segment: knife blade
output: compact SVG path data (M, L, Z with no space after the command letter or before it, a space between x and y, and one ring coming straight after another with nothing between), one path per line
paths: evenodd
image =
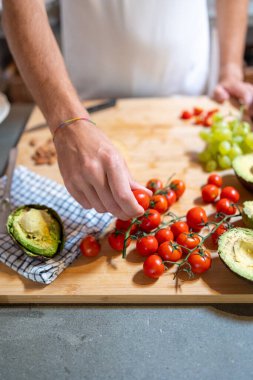
M114 98L109 100L98 104L93 106L87 107L88 114L89 113L93 113L109 108L114 107L116 103L116 98L115 100ZM49 126L45 123L41 123L41 124L36 125L33 127L26 130L25 129L25 133L28 133L33 132L47 127Z
M6 234L7 230L6 229L6 222L10 212L11 208L10 195L13 176L16 163L17 151L17 147L10 149L6 176L6 181L4 189L3 196L0 202L0 235L5 234Z

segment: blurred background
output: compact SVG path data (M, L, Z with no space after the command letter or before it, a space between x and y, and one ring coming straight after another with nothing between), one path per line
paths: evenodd
M31 96L18 72L17 68L9 50L2 28L1 21L2 5L2 1L0 0L0 92L3 92L11 103L30 103L33 101ZM248 13L249 17L249 21L246 45L244 58L245 64L244 72L246 80L253 83L253 0L250 0L249 11ZM61 35L60 8L60 0L45 0L50 24L57 39L60 45ZM210 24L210 34L215 30L215 0L208 0Z

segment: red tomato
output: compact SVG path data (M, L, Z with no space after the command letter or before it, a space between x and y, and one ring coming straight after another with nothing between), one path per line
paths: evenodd
M207 203L211 203L214 202L217 197L219 193L219 190L217 186L210 184L206 184L208 185L203 186L202 191L202 197L203 201Z
M80 249L83 255L87 257L94 257L98 255L100 251L101 247L98 241L93 236L89 235L82 240L80 245Z
M189 226L191 228L196 231L200 231L207 221L207 217L206 213L204 209L200 207L192 207L187 213L186 217L187 223Z
M175 191L169 188L167 190L166 188L166 193L164 193L165 198L166 197L168 205L168 207L170 207L176 202L177 198Z
M191 250L194 249L201 241L201 240L200 236L194 233L181 233L177 238L177 243L182 246L184 247L183 249L182 247L183 252L188 253L190 249ZM184 249L185 247L186 249Z
M147 189L151 190L154 194L157 190L161 190L163 187L163 186L162 182L158 179L154 178L155 179L150 179L147 183L146 185Z
M185 190L185 185L184 181L177 179L174 180L170 183L170 187L175 193L178 200L183 194Z
M152 209L148 209L143 216L139 218L140 222L141 220L140 229L145 232L149 232L156 228L160 225L161 221L161 217L160 213L156 210Z
M189 227L186 222L182 221L178 221L171 225L171 230L173 234L175 239L180 235L180 233L186 232L187 234L189 231Z
M142 256L148 256L157 252L158 246L158 242L155 236L150 235L148 236L144 236L138 239L136 245L136 249L138 253Z
M237 203L238 202L240 198L240 194L239 193L235 188L231 186L227 186L222 189L220 197L222 200L222 198L226 198L230 200L235 203Z
M207 116L212 116L216 113L219 112L219 109L215 108L217 109L212 109L207 112Z
M201 125L202 126L204 122L204 118L203 115L198 115L200 116L196 116L195 119L194 124L197 125Z
M155 235L156 238L159 244L159 245L166 241L172 241L174 238L174 236L170 228L168 227L164 228L163 228L158 231L157 232Z
M203 109L199 107L195 107L194 106L193 111L194 116L198 116L202 114L203 113Z
M189 264L190 262L192 272L196 274L200 274L203 273L208 270L211 266L211 256L209 252L209 251L206 250L202 253L201 254L199 250L196 250L191 253L188 259Z
M182 255L182 250L175 242L171 241L166 241L159 246L158 251L158 255L165 261L171 261L175 262L181 259Z
M212 236L212 239L215 244L219 243L218 242L219 237L228 230L228 226L224 223L222 223L215 231L211 236Z
M180 116L180 118L186 120L191 119L193 115L192 112L186 110L182 111L182 112Z
M140 189L135 189L137 190L133 190L133 193L138 203L142 206L144 210L148 209L150 201L150 197L148 195L145 191Z
M146 276L150 277L155 279L160 277L164 272L165 271L165 267L160 256L156 255L152 255L148 257L147 258L143 264L143 270Z
M205 127L209 127L212 126L213 120L213 119L212 115L208 115L206 116L205 116L203 120L203 124L201 124Z
M150 208L157 210L158 212L163 214L164 213L168 210L168 203L166 197L163 195L154 195L151 197L150 204Z
M223 198L219 200L216 205L216 209L218 213L222 213L226 215L232 215L236 213L236 208L233 202L230 200L226 198Z
M115 227L117 230L124 231L124 232L128 230L132 221L132 219L126 221L119 219L117 219L115 225ZM132 235L137 229L137 225L135 224L133 224L130 231Z
M112 248L117 251L123 251L123 250L125 235L124 233L116 232L111 232L108 236L108 241L111 247ZM132 240L128 239L127 242L126 246L129 246L131 241Z
M217 186L219 189L222 185L222 177L217 174L211 174L208 178L208 184L211 184Z

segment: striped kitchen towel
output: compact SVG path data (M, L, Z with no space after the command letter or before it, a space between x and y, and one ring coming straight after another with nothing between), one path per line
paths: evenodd
M32 172L24 167L20 166L15 169L12 186L11 197L12 208L26 204L43 204L56 210L60 215L64 225L66 236L66 240L64 248L62 252L51 259L44 261L34 258L28 257L13 241L8 235L0 236L0 261L23 276L33 281L45 284L49 284L56 279L59 274L79 255L79 245L80 241L85 235L92 234L98 237L110 223L113 218L111 214L107 213L103 214L97 213L94 209L88 210L82 208L70 195L64 187L49 179L41 176ZM2 198L5 179L3 176L0 180L0 199Z

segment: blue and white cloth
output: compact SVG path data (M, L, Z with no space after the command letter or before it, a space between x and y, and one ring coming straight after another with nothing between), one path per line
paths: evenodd
M107 213L103 214L97 213L94 209L88 210L83 209L70 195L64 187L51 180L34 173L24 167L20 166L15 169L12 187L11 196L12 209L25 204L43 204L56 210L59 214L63 222L66 236L66 240L64 248L62 252L51 259L44 261L34 258L28 257L13 241L8 235L0 236L0 261L23 276L33 281L45 284L48 284L55 280L60 273L69 265L70 265L79 254L79 247L80 241L85 235L92 234L98 237L110 223L113 218L111 214ZM0 179L0 199L2 198L5 179L4 177Z

